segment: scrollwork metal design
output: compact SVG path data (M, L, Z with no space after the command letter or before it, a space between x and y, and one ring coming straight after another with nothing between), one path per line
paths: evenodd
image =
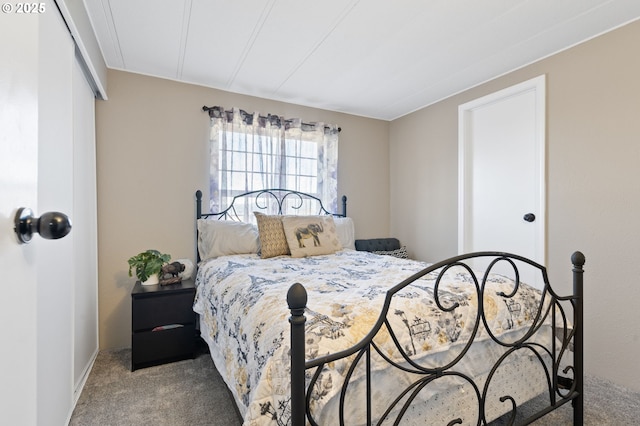
M271 205L269 199L275 204L276 208L273 214L281 215L287 212L287 207L298 211L303 205L305 200L315 203L317 207L317 214L321 215L346 216L346 208L347 196L342 196L342 212L331 212L326 209L320 198L314 195L294 190L280 189L263 189L242 193L234 196L229 204L224 210L218 212L202 213L202 193L200 190L196 191L196 219L205 218L211 218L225 220L240 220L236 210L236 204L241 200L249 200L260 210L267 210ZM294 204L288 204L287 201L293 201Z
M367 424L381 424L395 414L394 424L399 424L422 390L444 377L454 377L470 385L478 402L477 425L487 425L486 406L494 380L501 368L512 357L527 357L541 366L541 382L546 383L549 405L523 421L528 423L573 400L582 402L582 365L572 362L570 352L580 321L577 312L581 311L581 297L575 295L560 297L551 289L546 270L543 266L517 255L493 252L482 252L458 256L430 266L408 278L388 291L379 318L367 336L352 348L304 362L307 371L316 370L307 383L306 408L307 421L313 425L317 425L311 405L311 398L323 370L336 361L348 359L349 365L341 385L338 417L341 425L347 424L345 420L345 407L346 395L356 370L364 360L366 375L366 393L365 397ZM475 288L478 304L475 314L475 321L459 353L439 366L424 366L403 348L388 317L393 297L401 290L415 283L427 274L437 273L433 289L433 298L439 310L444 313L453 313L460 305L456 302L441 300L440 286L447 270L459 267L463 268ZM508 341L493 331L484 308L484 301L488 281L497 264L506 262L513 271L513 289L496 293L508 303L514 299L522 287L517 261L532 266L541 274L544 285L534 313L513 341ZM416 379L396 396L382 412L379 419L373 421L371 411L371 357L373 353L395 369L416 375ZM488 340L505 349L481 383L456 369L460 362L469 352L480 330L488 335ZM498 396L500 403L507 403L511 406L506 411L508 424L514 424L518 408L518 400L515 395L503 394ZM480 281L467 262L475 257L493 257ZM383 329L390 337L397 355L391 356L373 340ZM532 340L537 332L551 330L551 341L549 345ZM575 312L570 322L565 309L565 302ZM463 418L454 418L448 424L462 424ZM582 416L581 410L575 417L576 424L580 424ZM296 348L292 348L292 362L295 362Z

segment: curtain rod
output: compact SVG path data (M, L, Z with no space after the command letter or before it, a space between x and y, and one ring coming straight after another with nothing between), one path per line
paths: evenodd
M220 108L218 107L209 107L205 105L205 106L202 107L202 111L209 112ZM270 114L269 116L260 116L258 117L266 120L269 119ZM310 126L315 125L312 123L305 123L303 122L300 124ZM285 118L284 122L286 123L290 123L294 120L286 120ZM338 127L338 132L341 132L341 127ZM325 129L330 129L329 127L325 126ZM226 111L224 112L228 112L230 111ZM241 110L241 111L245 112L242 110Z

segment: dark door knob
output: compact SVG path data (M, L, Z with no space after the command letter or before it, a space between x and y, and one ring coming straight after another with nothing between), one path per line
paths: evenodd
M532 222L535 221L536 216L532 213L528 213L524 215L523 219L528 222Z
M33 233L39 233L43 238L50 239L58 239L67 235L71 229L71 222L67 215L59 212L48 212L43 214L38 218L34 217L31 209L27 208L19 208L14 219L15 229L20 243L27 243L31 240Z

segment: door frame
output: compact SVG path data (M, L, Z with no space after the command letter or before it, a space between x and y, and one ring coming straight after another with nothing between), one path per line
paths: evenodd
M541 264L546 264L546 142L546 76L542 75L466 103L459 106L458 183L458 252L463 253L468 251L467 233L468 229L467 223L471 214L471 206L467 199L467 191L471 186L469 180L471 174L468 169L472 151L471 128L470 118L475 109L532 91L535 95L535 132L536 172L538 176L537 185L539 189L537 199L539 209L535 219L538 224L535 239L535 261Z

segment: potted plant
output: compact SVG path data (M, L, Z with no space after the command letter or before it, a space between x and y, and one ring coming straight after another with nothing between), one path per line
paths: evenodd
M151 249L140 253L128 259L129 269L129 276L132 276L132 269L135 269L136 276L143 285L148 285L157 284L159 281L159 275L164 264L169 262L172 257L168 254L163 254L156 250Z

